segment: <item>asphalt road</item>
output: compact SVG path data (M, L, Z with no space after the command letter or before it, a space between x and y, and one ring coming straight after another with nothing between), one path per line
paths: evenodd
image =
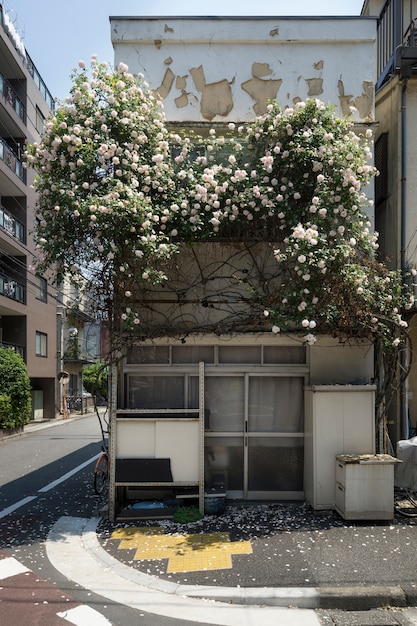
M101 435L96 415L89 415L66 423L35 430L22 436L0 441L0 578L2 564L18 563L28 570L0 581L0 623L9 626L33 625L52 626L65 623L58 613L63 614L63 609L85 611L90 607L104 618L103 624L114 626L184 626L184 622L134 610L126 606L110 602L78 586L52 567L46 555L45 543L49 530L61 516L79 516L88 518L97 514L104 502L93 492L92 483L94 457L100 453ZM97 622L87 611L84 617L86 626Z
M175 619L132 608L106 599L75 583L52 566L46 554L46 541L49 531L62 516L89 518L97 516L104 503L93 491L92 483L94 460L101 450L101 434L96 416L91 415L44 428L38 428L19 437L0 441L0 624L10 626L63 626L66 622L83 626L155 626L211 626L200 621ZM311 615L309 624L331 626L417 626L417 609L393 611L378 609L364 612L342 611L317 611Z

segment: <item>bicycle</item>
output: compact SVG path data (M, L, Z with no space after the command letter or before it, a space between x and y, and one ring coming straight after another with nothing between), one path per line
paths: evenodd
M105 438L109 436L109 424L105 417L106 413L101 417L98 411L97 411L102 437L102 447L101 445L102 452L98 458L94 467L93 484L94 490L97 495L101 495L108 484L109 476L109 448ZM107 427L106 430L103 425L103 421Z

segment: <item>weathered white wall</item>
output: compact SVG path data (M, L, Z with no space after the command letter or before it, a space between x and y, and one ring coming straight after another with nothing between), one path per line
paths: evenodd
M376 19L360 17L338 18L252 18L110 17L112 42L114 47L116 65L120 62L126 63L132 73L142 73L152 89L158 92L164 101L165 111L168 121L189 122L246 121L263 112L268 99L276 99L281 106L290 106L298 101L313 97L337 105L338 114L349 114L350 106L356 106L355 120L374 120L374 100Z

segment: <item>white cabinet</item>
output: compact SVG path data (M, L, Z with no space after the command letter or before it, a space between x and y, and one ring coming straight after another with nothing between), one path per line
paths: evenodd
M304 466L304 491L306 500L315 509L333 509L335 505L335 457L339 454L373 454L375 450L375 422L374 407L375 385L315 385L305 389L305 443Z
M335 508L344 519L389 520L394 518L394 470L397 460L392 456L385 454L376 455L336 455L336 485Z

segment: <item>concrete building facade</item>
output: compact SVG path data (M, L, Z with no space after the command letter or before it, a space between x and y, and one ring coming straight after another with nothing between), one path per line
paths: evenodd
M42 133L43 123L53 107L53 99L23 44L18 31L6 10L0 4L0 269L0 344L15 350L21 355L26 363L32 386L34 419L55 417L56 411L57 347L56 293L48 281L48 277L36 274L33 264L33 259L36 252L31 232L33 228L36 199L36 194L31 187L34 175L33 171L24 168L23 155L26 143L36 141Z
M139 348L128 354L119 370L112 416L110 515L117 515L123 502L136 498L144 485L139 468L146 456L155 462L165 455L172 463L169 486L179 490L192 488L210 490L221 484L230 498L247 499L307 498L317 509L334 506L334 462L336 452L375 452L373 364L373 349L366 341L346 346L329 337L320 337L315 346L305 346L295 337L255 331L229 332L216 308L203 304L228 293L225 280L205 282L204 292L187 293L182 303L175 302L168 283L159 293L148 294L153 304L139 314L150 328L161 320L178 320L178 327L185 330L183 338L157 337L143 341ZM273 18L109 17L116 65L123 61L133 74L142 74L152 90L162 99L168 126L204 133L214 126L219 133L229 124L249 121L266 110L268 100L275 99L283 107L314 97L334 105L339 115L351 115L356 124L371 127L375 123L374 88L376 76L376 19L375 18ZM185 416L200 422L201 438L190 433L192 468L187 479L187 455L176 453L184 448ZM199 268L222 262L227 249L208 245L200 247ZM184 259L184 289L196 266ZM253 267L243 253L234 257L236 268ZM349 419L354 413L361 416L359 428L349 429ZM157 485L157 470L154 483L148 470L146 488ZM192 333L192 324L212 330ZM317 402L324 422L317 424ZM261 244L254 256L266 254ZM318 493L323 482L328 481L325 492ZM167 431L167 417L173 422ZM123 470L128 463L130 476ZM318 458L326 460L319 468Z

